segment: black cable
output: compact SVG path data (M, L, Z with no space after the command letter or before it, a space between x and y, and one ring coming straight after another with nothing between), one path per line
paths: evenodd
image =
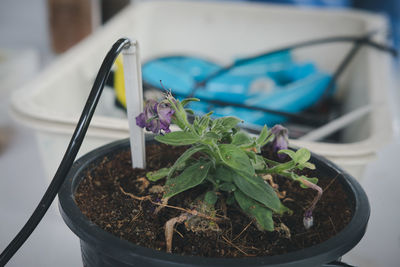
M115 42L114 44L107 54L100 68L78 123L73 134L67 149L54 177L38 205L29 219L20 231L1 254L0 257L0 266L5 266L13 256L29 237L40 222L47 211L58 192L75 159L86 133L98 102L111 69L115 60L122 50L130 46L130 39L122 38Z
M367 45L379 50L387 52L396 57L397 53L396 49L370 40L370 37L377 32L370 32L362 36L337 36L306 41L297 43L248 57L237 61L218 70L205 78L201 81L197 82L188 97L194 97L197 90L206 85L206 83L218 76L223 74L234 68L265 56L268 56L279 53L305 47L321 44L337 42L352 42L355 44L336 69L323 94L319 102L320 104L335 84L337 80L363 45ZM211 103L223 106L231 106L244 108L252 110L262 111L267 113L284 116L296 122L305 124L320 125L325 119L321 116L294 113L259 107L250 106L243 104L234 103L226 101L217 100L199 99Z
M340 63L334 72L328 84L324 90L324 92L320 99L316 105L317 105L326 99L328 94L332 90L336 83L338 79L347 67L351 61L362 47L363 43L369 39L364 39L366 40L362 40L356 41L350 50L346 55L342 61ZM365 38L370 38L366 36Z
M362 36L339 36L323 38L301 42L290 45L280 48L268 51L242 59L238 60L231 64L223 67L205 78L203 80L196 83L195 88L198 88L203 86L210 80L228 71L233 68L247 63L251 61L262 57L284 52L305 47L312 46L320 44L328 43L341 42L361 42L366 45L370 46L379 50L385 51L392 54L393 56L397 56L397 52L395 48L390 47L377 43L366 38L366 36L370 36L376 32L372 32ZM192 92L188 97L193 97L194 93Z
M352 47L339 64L337 68L335 70L328 84L324 90L323 94L320 99L315 105L316 106L317 106L323 102L326 98L337 82L337 81L341 75L350 63L352 60L362 47L362 45L369 41L369 40L375 32L373 32L366 34L355 41Z

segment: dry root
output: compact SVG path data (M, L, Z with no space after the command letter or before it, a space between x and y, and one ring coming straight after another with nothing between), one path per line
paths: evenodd
M211 212L207 212L205 206L198 203L195 203L198 205L193 205L193 209L187 209L175 206L168 205L168 198L164 198L162 203L153 201L150 195L142 196L140 197L128 192L127 193L119 183L118 186L121 193L133 199L141 201L147 200L153 204L158 206L155 212L156 213L163 208L172 208L183 212L180 216L172 218L165 223L165 227L166 249L167 252L172 252L172 241L174 229L175 225L185 222L186 229L194 232L207 231L221 231L217 223L229 220L228 218L219 216L215 214L215 211Z
M155 215L159 213L162 209L168 205L168 202L169 198L162 198L161 201L162 202L158 204L161 204L155 209L154 213Z
M140 193L142 193L147 189L150 184L149 180L144 177L138 177L140 178L136 178L138 179L136 180L138 184L137 187Z
M276 191L279 187L278 184L276 184L273 180L273 179L272 175L268 174L264 175L262 175L262 178L270 184L272 188L276 189Z
M164 192L164 188L160 185L156 185L152 186L149 190L149 193L154 194L160 194Z
M283 237L289 239L291 238L291 234L290 230L284 223L280 223L279 226L275 227L275 231L279 232L279 233L283 234Z
M175 224L179 224L184 222L185 221L189 218L189 214L188 213L184 213L177 217L175 217L167 221L165 225L165 231L166 247L166 251L167 253L171 253L172 251L172 243L173 235Z
M180 207L164 204L157 202L153 201L149 195L144 196L140 197L134 195L134 194L127 192L119 185L119 188L121 192L122 193L127 196L128 196L133 199L141 201L147 200L148 201L155 205L178 210L188 213L192 215L201 217L212 221L219 222L229 220L229 218L223 217L212 217L194 210L185 209Z
M262 177L265 181L269 183L276 193L279 199L284 199L286 196L286 191L279 191L279 185L274 182L272 175L268 174L264 175Z

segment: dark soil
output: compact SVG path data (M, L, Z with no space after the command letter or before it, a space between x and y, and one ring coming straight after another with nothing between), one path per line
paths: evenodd
M231 219L226 223L219 223L220 232L194 232L187 230L184 224L178 225L174 234L172 251L177 254L188 255L196 255L208 257L235 257L277 255L309 247L327 240L343 229L352 218L353 200L348 198L341 184L333 177L319 177L319 185L324 189L324 193L314 212L314 220L315 224L310 230L306 231L303 225L303 213L315 196L315 191L308 189L303 189L296 183L281 177L274 177L275 182L279 184L280 192L286 191L286 196L282 200L285 205L292 210L293 214L274 218L275 225L280 226L282 222L290 231L289 235L284 226L273 232L260 232L252 221L234 206L227 206L227 216ZM140 200L134 199L125 193L130 193L136 196L150 195L153 202L158 202L163 194L149 193L149 189L153 187L154 183L147 184L145 177L146 172L168 166L178 158L184 148L156 144L147 147L147 170L131 169L130 151L122 151L105 158L87 171L84 179L79 186L75 195L76 202L83 213L92 221L105 230L119 237L130 241L138 245L164 251L166 248L164 232L164 225L167 220L180 215L181 211L170 208L163 208L157 216L153 214L157 206L148 200ZM181 197L177 196L170 199L169 205L189 208L188 204L201 194L201 188L187 191ZM312 174L318 177L317 173Z

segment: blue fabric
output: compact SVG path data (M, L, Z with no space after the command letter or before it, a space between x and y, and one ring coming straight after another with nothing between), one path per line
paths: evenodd
M328 74L321 71L311 62L298 63L293 60L290 52L283 52L261 57L244 62L239 59L235 60L239 65L215 77L207 82L205 86L197 89L194 96L200 98L202 102L192 103L190 107L199 115L214 111L214 117L225 116L229 115L239 117L250 125L266 125L270 126L286 121L284 117L263 112L229 106L218 106L212 105L206 100L216 100L281 111L292 112L299 112L311 106L319 100L332 77ZM171 89L173 93L179 97L183 98L192 94L196 83L221 69L220 65L195 57L171 56L153 60L144 64L142 70L144 82L160 89L160 79L166 88Z

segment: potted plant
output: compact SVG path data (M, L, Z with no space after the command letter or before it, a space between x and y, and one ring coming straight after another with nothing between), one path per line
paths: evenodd
M157 135L147 137L147 170L131 168L128 140L119 141L99 148L87 154L74 163L59 193L60 211L66 223L80 239L84 266L295 266L349 266L339 261L340 257L356 245L365 233L370 211L366 195L356 180L329 161L302 148L296 149L288 148L287 130L279 124L270 130L265 126L258 137L252 137L239 129L240 119L233 117L224 117L212 120L209 113L189 121L188 114L192 112L184 107L189 103L198 99L177 100L168 93L161 101L148 100L143 113L136 118L137 125L151 131ZM175 123L181 131L170 132L169 125Z

